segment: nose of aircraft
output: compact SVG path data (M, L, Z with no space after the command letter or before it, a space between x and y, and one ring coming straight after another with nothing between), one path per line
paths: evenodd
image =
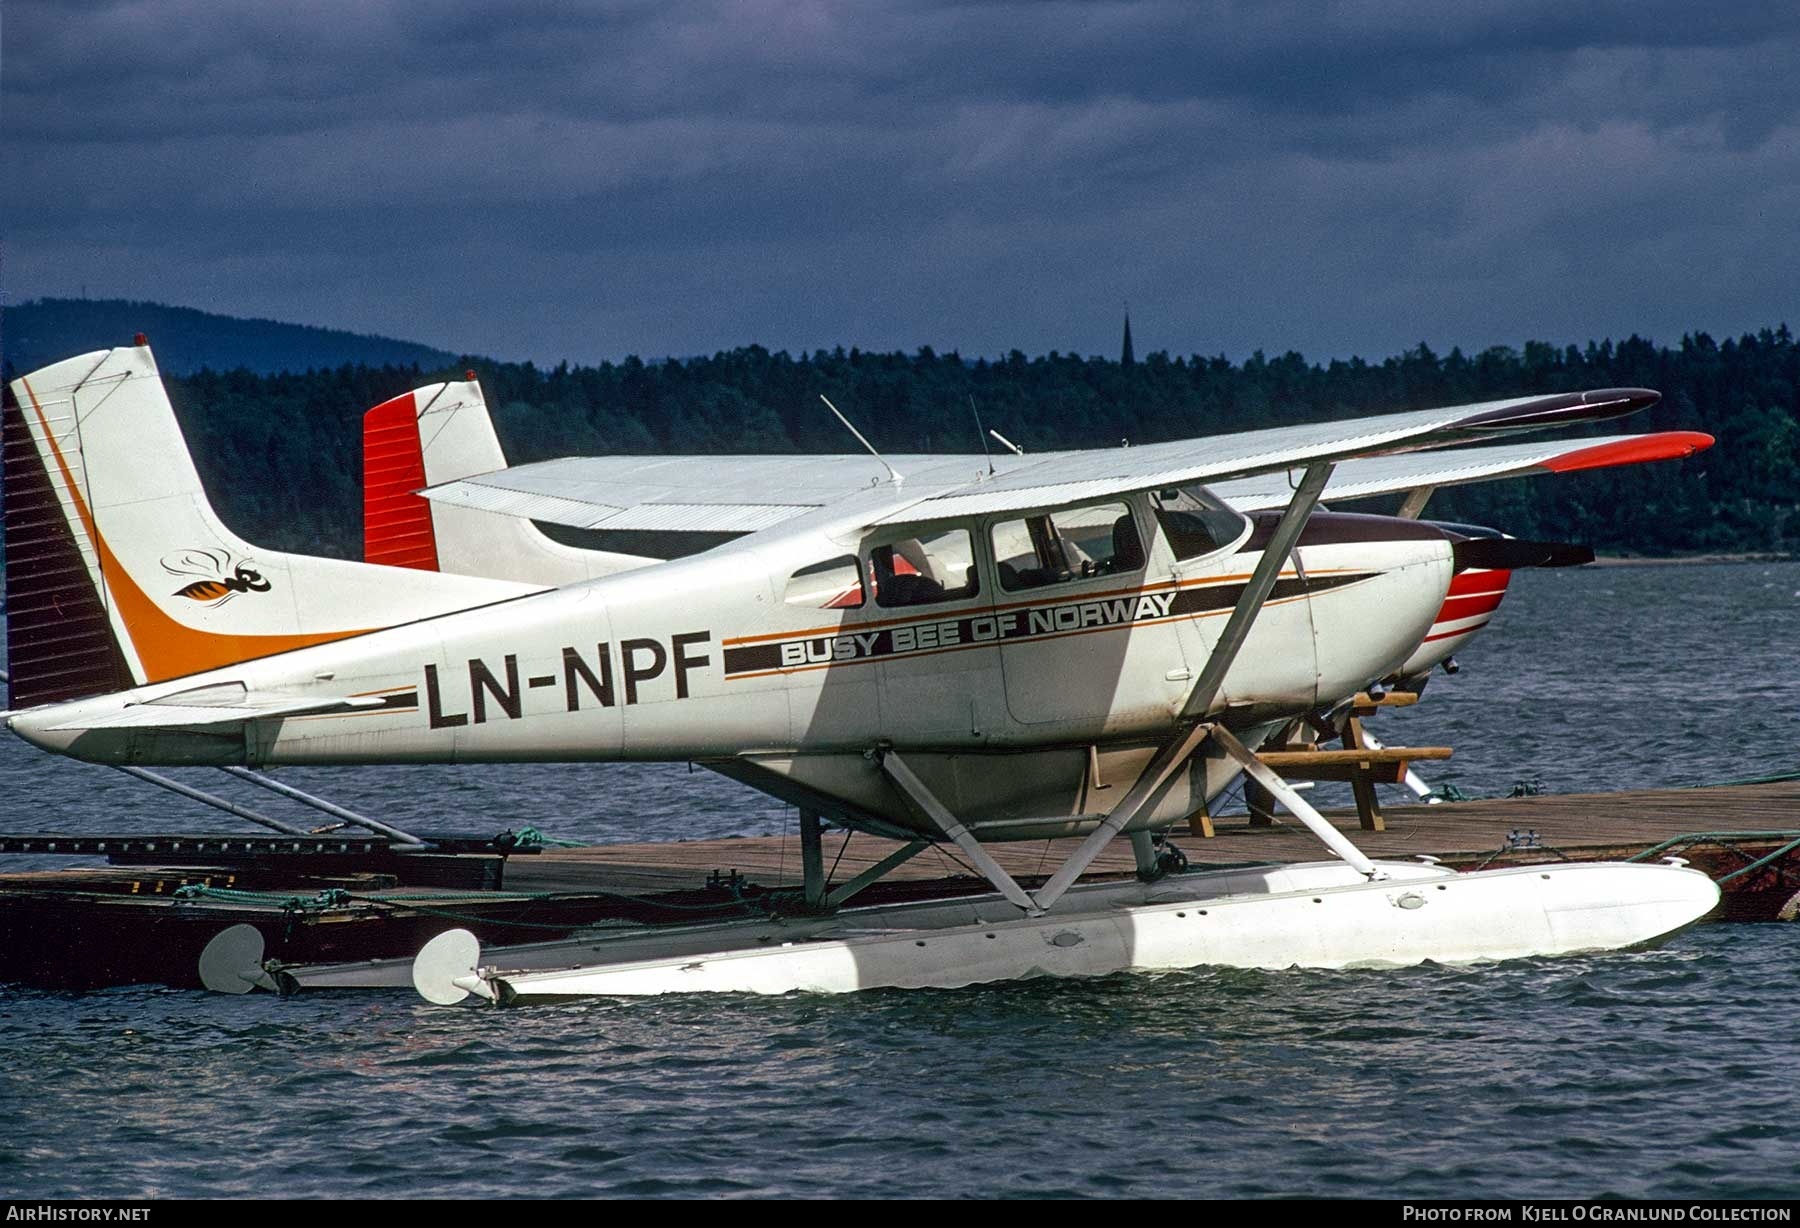
M1419 648L1444 604L1456 566L1452 536L1433 524L1395 517L1326 513L1314 516L1300 542L1299 555L1306 574L1317 661L1319 703L1333 703L1397 669Z

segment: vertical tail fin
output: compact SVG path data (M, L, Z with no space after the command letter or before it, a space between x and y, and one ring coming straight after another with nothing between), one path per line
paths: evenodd
M613 574L661 561L641 556L573 548L551 540L527 519L428 501L414 492L422 488L508 467L479 384L471 371L465 381L428 385L378 405L364 415L364 557L368 562L556 586Z
M48 702L176 677L528 593L531 587L267 551L244 542L221 524L206 498L148 346L139 344L67 359L12 382L4 426L10 651L15 659L14 706Z

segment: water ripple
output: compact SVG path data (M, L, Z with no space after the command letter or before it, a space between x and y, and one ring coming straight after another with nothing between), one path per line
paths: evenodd
M862 996L589 1001L518 1011L428 1008L404 993L225 998L142 986L79 996L0 988L0 1191L35 1196L865 1196L1036 1196L1791 1197L1800 1189L1787 1136L1800 1104L1791 1076L1800 969L1792 926L1696 928L1655 951L1465 968L1273 973L1209 970ZM1458 746L1440 778L1489 794L1538 775L1551 790L1687 784L1790 769L1800 687L1787 647L1800 639L1800 565L1520 574L1496 627L1397 729L1414 741ZM295 780L429 828L447 810L594 840L779 832L793 816L713 776L673 766L529 766L293 772ZM104 771L51 760L11 741L0 746L0 797L32 799L6 826L88 830L196 827L194 814ZM1726 653L1711 641L1723 626L1739 638ZM1706 661L1705 670L1667 671L1668 660Z

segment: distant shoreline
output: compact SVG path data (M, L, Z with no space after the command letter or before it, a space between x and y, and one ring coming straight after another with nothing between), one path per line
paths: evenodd
M1795 555L1776 552L1743 552L1739 553L1716 553L1660 557L1625 555L1597 555L1593 565L1613 567L1687 565L1710 564L1791 562Z

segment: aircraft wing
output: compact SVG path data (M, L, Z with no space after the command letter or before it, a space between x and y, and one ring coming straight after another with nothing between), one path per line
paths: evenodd
M1711 447L1714 437L1699 432L1675 431L1455 449L1346 460L1337 467L1321 498L1329 502L1341 502L1428 487L1443 487L1542 474L1563 473L1687 457ZM1287 471L1213 484L1212 491L1241 512L1285 506L1293 490Z
M421 490L428 499L583 528L755 532L880 487L884 496L870 511L868 524L899 523L1033 508L1140 490L1276 472L1317 461L1415 451L1622 416L1655 404L1659 393L1629 388L1535 396L1332 422L1264 429L1135 447L995 456L964 455L892 455L881 461L869 455L609 457L564 458L471 477Z

